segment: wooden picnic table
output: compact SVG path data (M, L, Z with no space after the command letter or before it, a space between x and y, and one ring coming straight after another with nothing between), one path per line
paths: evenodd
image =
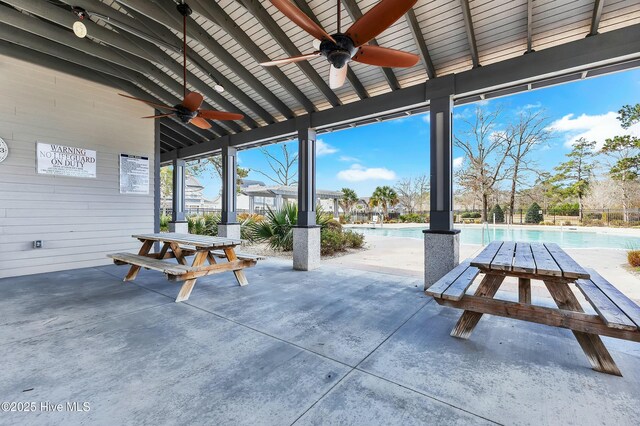
M620 371L599 336L601 335L640 342L640 307L593 270L583 268L556 244L495 241L491 243L474 259L466 260L425 291L441 305L465 309L450 335L455 337L468 339L484 313L494 315L571 329L594 370L621 376ZM552 308L531 304L531 279L542 281L558 308ZM495 295L506 277L515 277L518 281L518 302L496 299ZM597 314L586 313L571 287L577 287ZM473 295L465 293L479 274L485 274Z
M116 253L107 255L118 265L132 265L123 281L134 281L141 268L156 270L164 273L170 281L184 281L176 300L180 302L188 299L198 278L204 276L233 270L236 279L241 287L249 283L242 269L256 265L257 261L265 257L236 253L235 247L241 244L241 240L227 238L175 233L134 234L133 237L141 241L142 245L137 255L132 253ZM157 253L150 253L155 243L162 243L162 249ZM188 264L186 257L194 255L191 265ZM225 263L217 263L216 258L227 259ZM178 263L164 260L176 258Z

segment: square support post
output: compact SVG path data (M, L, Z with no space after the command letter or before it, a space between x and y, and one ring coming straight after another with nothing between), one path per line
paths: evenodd
M237 150L225 144L222 148L221 152L222 158L222 204L221 221L218 227L218 236L236 239L240 239L240 225L237 221L237 209L236 205L237 195Z
M154 152L153 175L153 179L154 185L153 189L154 199L154 233L160 233L160 221L161 199L161 180L160 176L161 166L160 160L161 156L160 141L161 134L160 125L160 120L154 120ZM154 247L156 253L160 248L160 244L155 242ZM156 115L161 114L158 109L154 111Z
M184 160L175 158L172 162L173 166L173 183L172 206L172 219L169 225L170 232L188 233L188 226L184 212L185 208L185 174L186 164Z
M311 270L317 268L320 263L320 228L316 224L316 131L308 127L308 122L306 126L299 126L298 135L299 148L298 153L298 212L297 225L293 231L293 268L297 270Z
M430 187L430 229L424 231L425 241L425 290L456 266L459 262L459 230L453 230L453 191L452 168L452 117L453 103L452 96L443 96L430 100Z

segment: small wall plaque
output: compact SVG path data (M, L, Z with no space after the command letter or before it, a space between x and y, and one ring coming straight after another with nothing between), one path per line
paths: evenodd
M0 139L0 163L1 163L7 158L8 154L8 147L5 141L1 138Z

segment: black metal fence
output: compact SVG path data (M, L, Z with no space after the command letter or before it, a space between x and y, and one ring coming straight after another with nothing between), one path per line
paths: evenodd
M567 214L563 214L554 209L541 209L538 213L527 217L527 209L516 209L511 217L508 211L504 213L504 218L494 218L493 214L489 211L487 222L505 223L517 225L534 224L557 225L562 225L569 226L573 225L596 226L635 226L640 225L640 209L628 209L625 211L622 209L583 209L583 217L581 221L578 212L570 212ZM481 223L481 210L461 211L454 212L455 221L461 223Z
M640 209L626 209L584 209L582 222L577 214L559 214L558 210L548 209L541 209L536 216L527 218L527 209L516 209L512 218L508 212L504 212L504 218L495 217L495 223L506 223L517 225L537 224L570 226L574 225L595 226L640 226ZM394 212L389 212L385 220L395 222L406 222L429 223L429 212L402 213ZM482 223L481 210L455 210L454 215L454 223ZM356 211L346 216L346 222L355 223L372 223L375 215L380 222L382 213ZM195 215L197 216L212 213L220 215L221 209L193 208L185 209L185 215L190 216ZM172 208L161 209L160 214L172 215ZM487 222L494 223L493 214L489 212ZM256 214L266 215L266 210L255 210ZM237 213L250 213L245 209L239 209Z

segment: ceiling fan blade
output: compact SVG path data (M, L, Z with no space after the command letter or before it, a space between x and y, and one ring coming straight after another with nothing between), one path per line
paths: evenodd
M335 41L326 31L305 14L289 0L271 0L271 3L293 22L303 29L305 31L317 39Z
M364 44L378 35L388 28L411 8L418 0L381 0L380 2L361 17L344 33L352 39L356 47Z
M163 114L150 116L140 117L145 119L150 118L159 118L171 116L174 114L172 113L168 114Z
M175 111L177 110L173 107L153 102L127 95L119 93L118 94L118 95L124 97L135 100L143 102L147 104L158 108Z
M313 52L313 53L295 56L271 61L262 63L259 65L266 66L270 66L283 65L287 64L306 60L311 59L315 57L320 56L320 52Z
M348 64L345 64L342 68L337 68L331 64L330 73L330 80L329 85L331 89L337 89L343 86L346 78L348 68Z
M189 122L192 124L202 129L208 129L212 127L210 123L208 122L203 118L199 117L195 117Z
M208 110L199 110L197 116L202 117L206 119L217 120L242 120L245 116L241 114L220 111Z
M191 92L186 95L181 105L191 112L195 111L199 109L203 101L203 96L196 92Z
M354 61L370 65L386 67L410 67L415 65L419 60L419 56L414 54L393 49L370 45L362 45L352 59Z

